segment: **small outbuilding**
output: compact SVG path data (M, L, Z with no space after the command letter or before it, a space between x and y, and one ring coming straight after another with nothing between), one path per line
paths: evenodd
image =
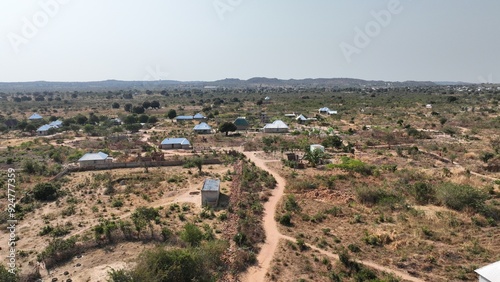
M194 127L193 129L196 133L201 134L210 134L212 131L212 129L207 123L203 122Z
M193 121L193 116L177 116L175 119L176 122Z
M310 145L310 151L313 152L316 150L318 150L324 153L325 149L325 147L319 144L314 144Z
M193 119L198 121L202 120L204 120L207 118L200 113L198 113L194 115L193 118Z
M51 132L49 130L53 128L49 125L44 125L40 127L36 130L38 136L45 136L50 135Z
M250 126L249 123L245 117L237 117L233 123L236 125L238 131L239 130L247 130L249 127Z
M78 161L80 165L80 167L84 167L93 166L99 164L103 164L112 162L112 158L108 156L108 154L101 152L97 152L99 153L87 153L81 157Z
M160 145L160 149L167 149L165 150L174 149L190 149L191 147L190 141L185 138L167 138L163 140Z
M479 277L479 282L500 282L500 261L491 264L475 270Z
M42 116L37 113L35 113L31 115L28 119L28 120L33 121L38 121L43 119Z
M220 180L218 179L206 179L203 184L203 186L201 192L201 202L202 206L211 206L216 207L218 204L220 193Z
M272 123L264 125L263 132L266 133L287 133L289 129L289 128L284 122L280 120L277 120Z

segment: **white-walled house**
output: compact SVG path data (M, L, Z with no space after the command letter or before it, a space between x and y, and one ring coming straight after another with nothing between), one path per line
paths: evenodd
M207 123L203 122L194 127L193 129L196 133L201 134L210 134L212 131L212 129Z
M99 153L87 153L81 157L78 161L80 165L80 167L85 167L92 166L98 164L102 164L110 162L112 162L113 159L107 155L108 154L101 152L97 152Z
M288 132L289 128L284 122L280 120L277 120L272 123L264 125L263 132L266 133L284 133Z
M167 149L165 150L174 149L190 149L191 147L190 141L185 138L167 138L163 140L160 145L160 149Z

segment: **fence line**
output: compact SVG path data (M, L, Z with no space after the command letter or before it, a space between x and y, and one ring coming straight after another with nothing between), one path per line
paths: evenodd
M169 161L156 161L134 162L116 162L102 163L90 165L83 166L71 167L66 168L55 176L52 180L56 180L62 177L70 172L78 172L99 170L103 170L123 168L153 167L170 166L180 166L185 164L187 162L184 160L173 160ZM204 165L219 164L223 163L218 159L204 159L203 162Z

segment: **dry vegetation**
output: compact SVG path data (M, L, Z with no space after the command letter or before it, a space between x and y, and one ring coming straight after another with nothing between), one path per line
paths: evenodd
M182 267L176 274L176 281L201 280L237 280L240 272L253 262L265 238L262 223L263 204L271 194L274 180L231 150L264 151L260 157L279 161L272 166L288 181L286 195L275 214L281 233L294 240L282 240L266 279L274 281L369 281L398 281L397 277L355 261L367 261L429 281L472 281L477 278L472 270L500 259L500 189L499 90L461 87L417 87L396 89L284 89L206 90L160 89L152 91L129 91L73 93L23 93L5 94L7 98L1 105L0 168L15 168L17 172L17 256L22 280L29 281L39 273L44 279L54 277L76 281L93 281L111 278L115 281L154 281L151 275L171 272L152 262L160 257L173 266L178 262L205 270L191 273ZM158 144L166 137L187 137L193 145L192 151L162 151L168 160L188 160L193 157L218 158L223 165L204 165L200 171L196 166L124 169L71 173L57 180L53 177L89 151L102 151L110 154L116 161L131 162L159 151ZM205 114L214 129L243 115L250 122L250 130L225 136L222 132L200 136L191 130L197 122L176 123L172 118L172 110L177 115ZM216 209L201 208L198 191L206 177L220 178L222 182L223 203ZM262 111L272 120L281 119L290 125L290 133L278 135L260 133ZM48 136L36 137L36 127L57 119L63 120L63 126ZM7 192L0 192L0 222L4 231L7 223ZM308 124L300 124L285 115L294 112L318 119ZM339 111L338 115L329 116L316 112L324 105ZM310 144L325 144L325 154L311 154ZM45 117L44 121L36 122L26 120L35 111ZM289 152L295 152L301 160L284 160ZM272 97L272 104L261 103L265 96ZM146 107L151 101L157 101L161 107ZM2 236L0 247L7 246L7 236ZM18 125L8 128L7 121L14 119ZM36 261L43 261L47 270L41 269ZM124 124L116 123L112 118L120 118ZM126 103L131 105L130 111L125 110Z

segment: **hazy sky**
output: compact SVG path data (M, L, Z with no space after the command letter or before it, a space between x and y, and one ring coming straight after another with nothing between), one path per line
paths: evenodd
M389 80L393 81L416 80L484 82L500 82L500 0L319 0L313 1L283 0L37 0L0 0L0 81L90 81L111 79L130 80L214 80L228 78L274 77L284 79L348 77L375 80Z

